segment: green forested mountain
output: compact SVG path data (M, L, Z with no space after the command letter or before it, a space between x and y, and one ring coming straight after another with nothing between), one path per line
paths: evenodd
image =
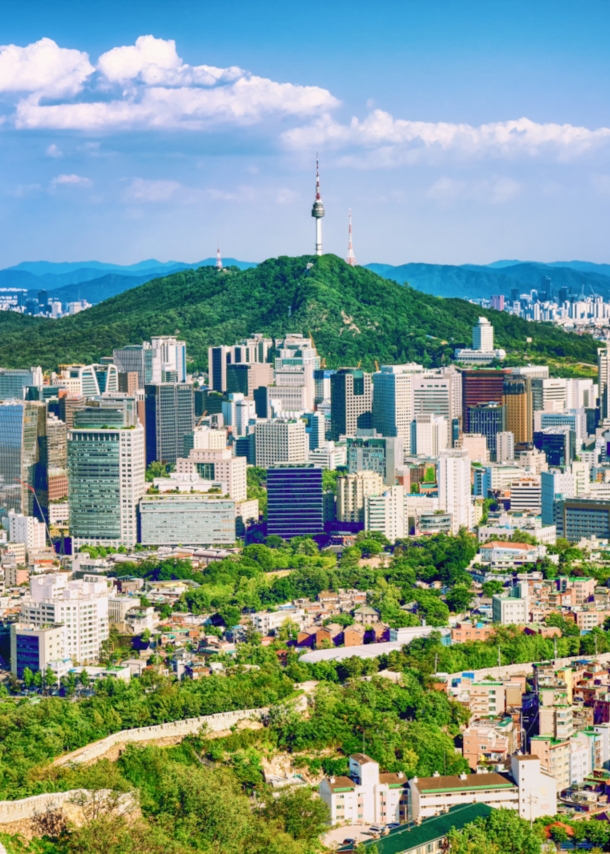
M311 333L329 367L359 363L369 369L378 363L417 360L431 366L449 362L455 346L471 344L471 328L481 311L479 307L458 299L440 299L385 279L362 267L352 268L334 255L273 258L254 268L242 271L236 268L220 271L209 267L181 271L134 288L73 317L54 320L29 318L6 312L0 313L0 366L23 367L40 364L48 370L63 362L91 362L111 353L114 347L139 342L156 334L176 334L186 340L192 368L206 368L208 345L232 342L255 331L277 336L288 332ZM550 359L570 364L595 362L597 341L566 333L548 324L529 323L505 313L484 311L496 328L496 343L510 352L514 359Z

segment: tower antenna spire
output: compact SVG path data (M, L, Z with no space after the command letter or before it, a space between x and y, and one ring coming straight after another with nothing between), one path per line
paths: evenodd
M352 220L351 209L349 209L348 214L348 250L346 259L346 263L351 266L357 266L357 262L354 254L352 236Z
M315 200L312 209L312 216L316 221L316 229L315 254L319 256L323 255L322 242L322 224L321 220L325 214L324 207L321 198L319 172L319 159L316 153L316 191Z
M222 270L223 268L222 260L220 250L219 243L217 247L216 260L216 265L215 265L218 270Z

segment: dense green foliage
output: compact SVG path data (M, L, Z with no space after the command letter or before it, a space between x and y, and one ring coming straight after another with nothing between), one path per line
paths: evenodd
M449 851L453 854L499 854L540 854L542 847L542 839L538 830L530 827L527 821L519 817L515 811L504 809L494 809L487 819L478 819L459 831L451 831L449 835Z
M334 255L270 259L257 267L240 272L235 267L221 272L209 267L180 272L139 286L74 316L57 320L33 319L5 312L0 317L0 363L8 367L26 367L37 363L48 369L69 361L86 363L96 361L114 348L162 334L178 334L185 339L194 368L206 367L208 345L232 342L255 331L279 337L289 331L312 333L321 356L333 367L361 362L365 368L372 369L375 361L389 363L419 361L428 366L450 362L455 346L470 345L472 328L481 309L460 299L442 300L382 278L363 267L350 267ZM549 324L531 323L503 312L486 311L495 328L497 344L523 359L544 356L594 363L597 343L590 337L567 333Z
M0 798L13 798L44 791L44 784L32 770L53 758L123 729L150 725L241 708L262 707L279 701L292 693L294 683L275 666L244 672L238 671L197 681L176 682L149 674L127 685L115 680L106 680L96 684L94 696L74 702L55 697L38 700L23 699L18 701L5 699L0 702Z

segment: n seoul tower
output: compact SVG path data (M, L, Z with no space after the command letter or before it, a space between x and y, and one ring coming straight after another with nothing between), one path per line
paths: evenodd
M319 173L319 165L318 158L316 155L316 195L312 210L312 217L314 217L316 221L316 231L315 254L319 256L323 255L322 244L322 223L321 221L325 214L324 206L321 199Z

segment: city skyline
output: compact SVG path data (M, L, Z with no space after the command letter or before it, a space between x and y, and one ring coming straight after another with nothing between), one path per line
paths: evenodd
M326 205L324 251L347 256L347 210L353 211L355 253L360 263L487 263L502 258L606 261L605 224L610 197L608 97L602 86L609 66L603 38L610 13L604 3L592 3L585 19L571 3L495 4L493 9L471 1L458 11L440 0L423 9L416 4L384 4L373 17L362 3L335 2L318 21L306 9L286 11L273 1L256 10L237 0L217 9L183 0L172 14L160 4L133 4L128 13L112 0L85 15L72 3L34 3L26 9L10 1L0 49L0 150L7 166L0 184L0 215L5 233L0 268L28 260L86 260L131 263L150 257L191 261L213 254L219 242L225 255L257 262L281 254L311 253L312 171L319 150Z

